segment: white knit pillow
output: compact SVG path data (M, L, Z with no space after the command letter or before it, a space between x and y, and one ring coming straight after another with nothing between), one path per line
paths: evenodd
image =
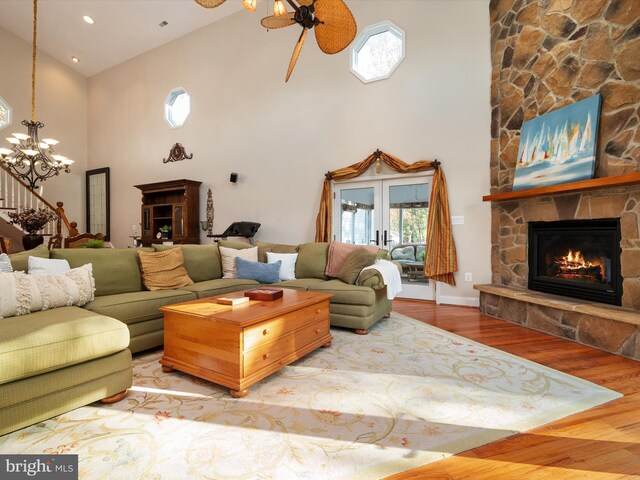
M20 271L9 273L0 273L0 318L24 315L32 312L66 306L82 306L94 299L95 284L92 272L92 264L86 264L81 267L73 269L60 274L52 275L29 275Z
M6 253L2 253L1 255L0 253L0 273L9 273L13 272L13 268L9 257Z
M258 262L258 246L245 249L236 249L219 246L221 257L223 274L223 278L237 278L236 265L236 258L240 257L244 260L255 262Z

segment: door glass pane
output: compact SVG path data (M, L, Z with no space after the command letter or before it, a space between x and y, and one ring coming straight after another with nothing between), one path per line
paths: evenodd
M374 187L365 188L343 189L340 192L341 220L340 236L339 240L344 243L363 245L369 245L374 238L374 226L375 216Z
M429 186L426 182L407 185L389 186L389 232L392 243L391 258L401 264L403 268L403 281L427 282L423 275L423 268L425 252L425 244L428 214Z

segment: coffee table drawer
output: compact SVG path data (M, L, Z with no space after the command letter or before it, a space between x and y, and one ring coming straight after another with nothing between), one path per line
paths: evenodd
M330 332L330 326L327 320L322 320L299 330L278 338L274 341L244 353L244 376L248 376L255 372L276 362L286 356L317 340L327 336Z
M274 341L278 338L308 325L329 318L329 302L322 302L324 303L314 305L277 317L273 319L244 329L244 352L250 350Z

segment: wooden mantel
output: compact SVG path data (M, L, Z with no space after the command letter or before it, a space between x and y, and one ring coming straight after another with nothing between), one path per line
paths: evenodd
M575 182L544 187L483 196L483 201L489 201L496 202L516 200L518 199L560 194L565 194L604 188L610 188L635 184L640 184L640 172L622 175L598 178Z

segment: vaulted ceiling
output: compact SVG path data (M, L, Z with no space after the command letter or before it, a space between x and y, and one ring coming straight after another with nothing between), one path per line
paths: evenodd
M38 48L86 76L90 76L187 34L241 10L240 0L230 0L215 9L205 9L191 0L38 0ZM0 26L31 43L32 39L33 2L29 0L1 0L0 5ZM91 16L95 22L92 26L83 21L85 15ZM77 64L71 60L74 56L80 60ZM167 26L159 26L166 21Z

